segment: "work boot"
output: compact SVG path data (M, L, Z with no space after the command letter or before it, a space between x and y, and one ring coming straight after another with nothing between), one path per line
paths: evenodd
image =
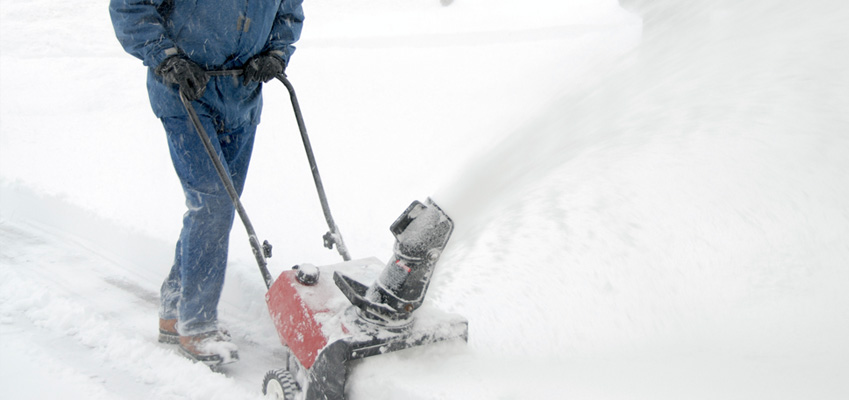
M173 344L179 344L179 335L176 329L177 319L165 319L159 318L159 335L158 340L160 343Z
M191 336L179 336L179 349L182 354L195 361L202 362L210 366L215 366L234 362L239 359L237 346L231 342L217 331Z
M171 344L180 344L179 335L176 328L177 319L165 319L159 318L159 335L158 340L160 343ZM232 339L227 330L223 328L219 328L218 333L227 341Z

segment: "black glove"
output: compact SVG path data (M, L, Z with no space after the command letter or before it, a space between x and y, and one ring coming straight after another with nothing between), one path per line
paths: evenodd
M155 69L155 73L163 78L166 82L179 85L179 89L189 101L195 101L202 97L210 78L205 71L196 63L180 55L175 55L167 58Z
M284 73L286 65L284 60L279 56L269 53L263 53L249 59L245 65L243 74L244 80L244 84L251 82L266 82L274 78L278 75Z

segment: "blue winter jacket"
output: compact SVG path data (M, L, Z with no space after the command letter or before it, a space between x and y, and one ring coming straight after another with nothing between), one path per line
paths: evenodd
M127 52L140 59L149 67L147 83L151 105L156 116L160 118L187 115L179 99L177 86L165 82L152 71L165 59L173 54L183 54L209 71L241 68L251 57L266 52L274 52L287 62L295 49L293 45L299 38L304 18L301 0L110 0L110 13L117 38ZM241 78L220 76L211 78L203 96L195 105L200 113L221 118L220 122L233 127L258 123L262 105L261 85L257 83L243 85Z

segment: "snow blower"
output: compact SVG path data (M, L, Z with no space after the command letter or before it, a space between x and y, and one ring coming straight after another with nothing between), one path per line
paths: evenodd
M264 378L262 388L267 398L287 400L343 400L350 361L447 340L468 340L468 323L465 318L430 307L421 308L436 265L453 231L453 220L429 198L423 203L415 200L391 225L390 230L396 239L393 253L388 263L383 263L375 257L352 260L331 214L294 89L286 76L281 74L277 77L288 90L329 231L323 237L325 247L332 249L334 245L343 259L342 263L318 267L311 264L300 264L272 279L265 260L271 257L271 245L266 241L261 245L226 171L190 102L181 94L181 99L247 231L251 247L268 290L266 299L270 315L282 344L288 349L282 368L269 371ZM240 70L211 72L214 75L240 75Z

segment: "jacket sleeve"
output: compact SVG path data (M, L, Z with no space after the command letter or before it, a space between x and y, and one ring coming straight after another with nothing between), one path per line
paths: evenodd
M281 4L274 22L269 40L266 50L274 53L282 57L287 64L291 56L295 49L294 43L297 42L300 36L304 19L304 14L302 6L303 0L283 0Z
M167 7L171 0L110 0L109 10L116 36L125 50L132 55L142 60L146 66L157 67L163 60L169 56L177 54L177 48L168 36L165 26L165 20L160 11Z

